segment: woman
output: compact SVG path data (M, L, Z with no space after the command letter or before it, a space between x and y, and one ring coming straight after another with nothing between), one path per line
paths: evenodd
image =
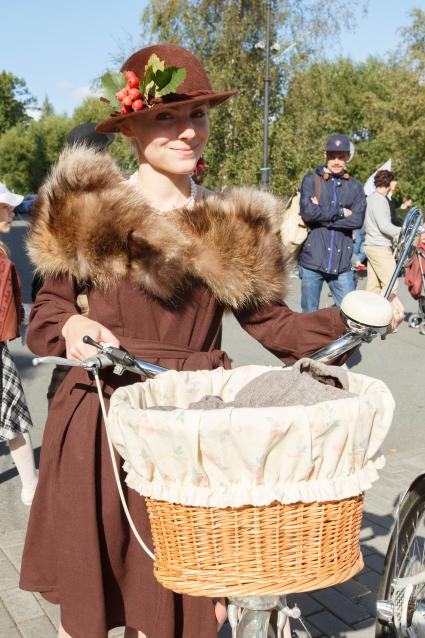
M19 374L8 349L7 342L19 337L21 324L23 317L22 296L18 277L14 265L11 261L6 246L0 241L0 393L1 397L0 440L6 440L9 446L12 458L16 466L22 483L21 500L25 505L31 505L37 482L37 475L29 431L32 425ZM0 184L0 233L9 233L11 228L14 208L23 201L23 197L9 191L4 184Z
M31 255L46 279L34 306L28 337L29 347L38 354L64 355L79 360L96 352L82 341L83 335L128 348L135 355L168 368L191 370L231 365L224 352L218 349L223 312L230 309L247 331L288 364L316 350L346 331L338 310L328 309L305 315L291 312L283 302L284 261L280 250L278 204L271 196L242 188L218 197L195 185L190 178L209 138L208 112L235 92L214 92L200 62L185 49L167 44L139 50L123 65L131 90L135 73L143 91L143 77L153 53L167 68L185 68L186 78L165 97L146 96L147 104L123 104L119 111L98 126L98 131L123 133L136 144L141 166L129 182L123 180L111 159L80 148L65 152L47 184L41 190L29 244ZM213 638L218 634L211 600L175 595L154 581L152 564L130 532L118 498L93 382L84 371L73 368L59 389L51 405L43 442L40 479L31 514L22 565L21 588L41 592L46 599L61 604L62 635L74 638L105 638L107 630L125 624L127 638L139 635L154 638ZM150 541L149 524L143 499L130 489L126 498L141 535ZM108 369L102 374L106 398L117 386L136 382L130 372L118 378ZM79 315L76 297L83 287L88 297L88 316Z

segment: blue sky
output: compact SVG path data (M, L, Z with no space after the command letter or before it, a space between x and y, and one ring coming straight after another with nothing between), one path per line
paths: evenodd
M66 3L55 0L10 0L4 3L1 20L2 32L0 40L0 70L4 69L24 78L30 91L41 103L47 94L56 111L72 113L74 109L90 91L90 83L111 64L112 57L119 52L123 45L130 51L139 45L140 19L146 0L72 0ZM370 54L383 56L399 42L397 30L407 24L409 8L418 7L425 10L425 0L369 0L368 16L359 18L356 33L343 32L339 45L332 46L329 56L345 54L356 60L363 60Z
M56 111L71 113L87 94L92 81L111 65L112 56L118 53L122 44L132 40L135 46L129 48L134 51L140 43L139 39L141 14L146 4L144 0L56 0L4 0L1 13L0 70L7 70L24 79L30 91L41 103L47 94Z

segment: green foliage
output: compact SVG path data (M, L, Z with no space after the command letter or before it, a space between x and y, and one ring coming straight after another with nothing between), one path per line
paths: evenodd
M72 127L69 118L64 116L50 115L41 119L39 123L33 123L29 128L29 133L33 135L40 140L40 146L42 153L44 168L44 173L47 173L56 161L59 155L66 143L66 138Z
M22 124L18 124L10 128L0 137L0 172L1 180L11 189L19 193L35 192L42 178L42 169L38 161L39 150L37 141L34 136L29 136L25 128Z
M101 102L98 98L90 97L85 99L81 105L75 109L70 128L86 122L99 122L105 119L110 115L111 109L110 105ZM128 139L122 135L116 135L115 139L108 150L115 159L124 175L129 175L137 169L138 165L137 156L133 147Z
M103 102L97 97L88 97L75 109L72 118L72 127L87 122L99 122L105 119L110 115L111 111L110 105Z
M409 64L423 75L425 68L425 11L415 8L410 11L411 24L401 31L402 41L401 51L398 59L402 62L407 59Z
M348 59L339 59L332 63L320 58L320 46L330 34L336 35L343 21L353 19L349 12L340 9L334 21L334 4L327 0L288 0L285 4L272 1L273 24L271 41L292 43L299 33L314 26L314 34L299 39L295 55L272 54L270 76L270 137L271 183L273 191L286 195L298 188L304 173L322 162L324 142L330 133L347 133L356 144L356 154L349 170L363 182L379 166L391 156L402 194L412 193L415 203L425 203L425 12L418 9L411 11L411 24L403 32L398 54L384 60L371 58L360 64ZM151 0L144 16L145 37L157 41L180 43L196 53L203 60L215 91L236 87L239 94L211 112L211 134L205 157L208 167L205 185L218 190L230 184L259 184L262 160L265 58L263 51L255 45L264 39L265 1L258 0ZM101 121L110 115L111 106L103 103L96 97L88 98L77 108L71 118L55 116L47 97L43 105L41 122L33 122L24 114L30 99L24 82L3 71L0 75L0 178L18 192L35 192L65 145L68 132L77 124ZM125 175L137 169L137 155L126 137L118 135L109 149Z
M108 150L117 162L118 165L123 175L130 176L138 167L138 159L136 151L129 139L122 135L116 135L114 142L111 145Z
M23 193L36 192L57 160L66 143L67 136L73 127L79 124L90 121L98 122L109 115L110 107L100 102L98 98L87 98L75 111L72 118L54 115L45 115L38 122L30 121L27 125L19 124L9 128L0 138L0 177L9 187L17 192ZM138 166L136 155L129 141L124 136L118 135L109 149L124 174L130 175Z
M109 107L118 111L121 105L115 94L125 87L126 83L125 77L123 73L111 71L104 74L101 78L102 88L104 97L109 101Z
M44 118L50 116L55 115L55 113L54 108L47 95L46 95L42 104L41 109L41 118Z
M155 75L154 80L155 83L158 88L154 94L154 97L161 97L176 92L177 89L184 80L186 76L186 69L175 67L170 67L163 70L158 70Z
M58 156L64 145L66 137L71 127L69 119L65 117L50 115L37 122L33 121L27 126L20 124L10 128L0 137L0 174L3 181L12 189L20 193L36 192L52 166L57 160Z
M175 92L178 87L184 80L186 76L186 69L175 67L165 67L164 61L159 58L156 54L152 54L150 57L146 66L146 71L140 82L140 91L145 101L148 102L150 98L157 98Z
M30 95L23 79L21 79L3 70L0 74L0 135L16 124L28 120L26 113L26 109L35 104L34 99Z
M272 133L272 186L277 192L289 193L298 188L303 175L310 169L323 162L323 147L328 135L335 132L347 133L356 145L356 153L349 170L363 183L379 165L391 157L393 161L393 168L399 178L399 185L403 193L411 192L417 201L425 201L425 157L423 151L425 140L425 89L416 71L399 64L387 64L372 58L362 64L356 64L349 60L340 59L333 64L326 62L316 62L305 71L296 74L289 86L284 102L284 114L274 122Z

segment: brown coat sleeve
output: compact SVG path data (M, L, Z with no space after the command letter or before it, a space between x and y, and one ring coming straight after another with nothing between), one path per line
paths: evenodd
M42 356L65 356L66 349L65 342L62 336L62 328L69 317L79 312L76 303L76 293L72 282L67 278L46 278L42 287L38 293L32 309L27 336L28 346L33 353Z
M327 308L314 312L304 314L292 311L283 303L269 306L259 310L246 310L235 314L236 318L245 330L271 352L289 365L302 357L310 355L348 331L337 308Z

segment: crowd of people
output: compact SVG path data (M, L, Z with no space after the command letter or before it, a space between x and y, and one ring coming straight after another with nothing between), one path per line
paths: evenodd
M301 187L300 212L310 232L299 253L302 313L293 312L283 301L286 265L276 224L280 202L267 193L234 189L218 195L201 185L206 166L202 158L209 134L208 112L233 96L234 90L215 92L200 61L188 51L175 45L159 45L139 50L124 63L122 71L142 79L153 53L167 67L186 70L177 92L132 109L130 103L97 125L74 131L52 175L40 189L29 238L29 253L37 270L27 340L31 352L79 360L97 353L82 337L123 346L138 356L170 369L189 370L231 367L220 345L223 311L231 310L245 330L287 364L316 351L347 331L338 307L345 295L356 287L353 271L353 234L365 228L364 252L367 259L367 288L383 294L393 265L391 242L401 229L391 221L388 197L395 175L383 170L375 176L376 192L366 200L362 185L346 169L353 149L347 135L330 135L325 147L325 164L304 177ZM106 437L91 380L82 369L56 370L49 393L49 411L42 444L40 474L36 473L29 434L31 422L19 377L6 344L18 335L22 314L18 280L6 248L0 245L2 299L0 329L2 417L0 436L8 441L22 481L22 502L32 505L22 564L20 586L61 605L61 638L105 638L109 629L125 625L127 638L214 638L225 614L223 604L213 606L210 599L178 595L160 586L153 576L152 565L132 536L115 489ZM139 168L127 181L106 151L115 133L130 138L138 152ZM19 197L0 185L0 232L8 232ZM131 515L147 539L151 536L144 500L130 490L127 495ZM118 377L105 369L102 378L105 397L135 380L131 372ZM323 282L328 283L336 307L319 309ZM401 322L402 310L394 295L395 323ZM361 240L356 250L358 262L363 263Z

